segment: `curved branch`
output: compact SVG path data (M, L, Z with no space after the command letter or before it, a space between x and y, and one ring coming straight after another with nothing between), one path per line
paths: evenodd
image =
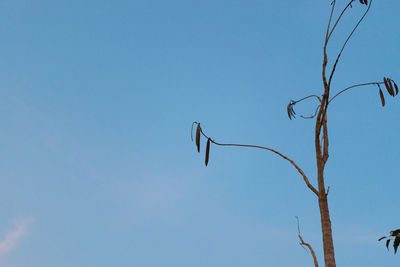
M371 7L372 3L373 0L370 0L368 7L364 14L353 29L352 31L346 40L341 49L338 55L334 65L331 73L330 76L328 84L330 86L333 75L336 69L337 63L338 63L342 53L348 42L352 36L355 31L363 20L369 11Z
M311 116L306 116L300 115L302 118L307 119L312 119L316 116L318 111L320 110L318 109L322 106L320 105L318 105L314 113L315 114L309 115Z
M339 92L329 100L328 104L332 101L338 96L346 91L356 87L358 87L370 85L377 85L384 84L384 82L369 82L371 83L366 83L354 85L346 88L342 90Z
M308 96L296 101L293 102L298 103L309 98L314 97L318 99L321 104L321 98L319 96L315 95L310 95Z
M290 162L302 176L304 181L310 190L316 194L318 197L318 192L316 188L310 183L308 178L303 171L293 160L277 151L273 149L261 146L254 145L234 144L229 144L219 143L214 140L210 138L209 140L214 144L220 146L227 146L240 147L257 148L267 150L272 152L278 155L284 159ZM201 128L200 129L200 130L203 136L208 139L210 137L205 134Z
M288 105L287 108L288 115L289 119L295 118L296 113L295 112L293 108L294 105L307 99L313 97L317 98L320 103L322 102L321 98L319 96L315 95L310 95L308 96L296 101L295 100L291 100ZM310 119L315 117L318 110L321 105L318 105L314 113L314 115L306 116L300 115L300 117L306 119Z
M314 263L314 266L317 267L318 267L318 263L315 252L314 251L310 244L309 244L305 242L304 241L300 233L299 219L296 215L298 230L298 236L300 241L300 245L303 246L307 246L307 247L310 251L312 255Z

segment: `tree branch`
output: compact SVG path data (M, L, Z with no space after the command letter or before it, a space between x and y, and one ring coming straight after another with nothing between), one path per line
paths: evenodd
M253 148L257 148L267 150L272 152L278 155L284 159L290 162L302 176L304 181L310 190L316 194L318 197L318 192L316 188L310 183L308 178L303 171L293 160L279 152L273 149L266 147L254 145L234 144L229 144L219 143L214 140L210 138L209 140L214 144L220 146L244 147ZM209 137L205 134L201 128L200 129L200 130L203 136L208 139Z
M300 241L300 245L302 246L306 246L310 251L310 254L311 252L313 258L314 264L315 267L318 267L318 263L315 252L314 251L310 244L309 244L305 242L304 241L300 233L299 219L296 215L298 230L298 236Z
M331 11L327 28L326 33L323 50L324 54L323 62L322 75L325 91L328 89L328 85L326 77L326 68L328 60L326 48L329 40L329 35L330 27L334 11L336 3L336 0L333 0L332 5Z
M328 145L329 147L328 135L327 124L327 120L326 115L323 121L323 144L324 142L323 150L323 155L322 159L324 164L326 164L327 161L329 156Z
M336 67L338 63L342 53L347 44L349 40L352 36L355 31L358 27L359 25L363 20L369 11L373 0L370 0L368 7L364 14L353 29L352 31L346 40L341 49L334 64L332 71L330 75L328 85L330 86L333 75L336 69Z
M293 106L298 103L310 98L313 97L317 98L320 103L322 101L320 97L316 95L310 95L308 96L296 101L292 100L289 103L287 107L287 111L289 119L292 119L293 116L294 118L296 114L294 111ZM315 117L317 113L320 106L321 105L318 105L313 115L307 116L300 115L300 117L304 118L305 119L310 119Z
M329 35L330 25L332 20L333 14L335 8L336 2L336 0L333 0L332 5L330 16L327 28L325 40L325 47L329 39L330 33Z
M335 98L346 91L356 87L358 87L370 85L377 85L384 84L384 82L369 82L371 83L366 83L358 84L348 87L344 89L339 92L334 96L330 99L328 103L329 103L335 99L333 98Z
M350 8L352 4L355 0L351 0L348 5L344 8L337 20L332 28L331 32L329 34L327 40L328 38L328 42L330 38L335 29L341 18L349 6Z
M310 95L308 96L296 101L293 102L298 103L309 98L314 97L318 99L321 104L321 100L322 101L320 97L316 95Z

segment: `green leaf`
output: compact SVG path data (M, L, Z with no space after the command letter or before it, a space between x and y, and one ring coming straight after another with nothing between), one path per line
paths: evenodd
M386 242L386 246L389 251L389 246L391 239L388 239Z
M388 238L384 236L378 239L378 241L380 241L386 238Z
M396 235L400 234L400 229L395 230L391 231L390 230L390 235L393 236L398 236Z
M395 251L395 255L396 254L398 246L399 246L400 242L400 237L397 237L394 241L393 246Z

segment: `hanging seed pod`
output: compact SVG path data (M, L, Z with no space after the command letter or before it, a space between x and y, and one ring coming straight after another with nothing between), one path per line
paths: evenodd
M287 111L289 119L292 120L290 119L295 118L296 113L294 112L293 105L297 103L296 102L292 100L291 100L288 105L287 107Z
M394 93L391 87L387 78L385 76L384 78L384 83L386 88L388 92L391 96L394 96Z
M368 5L368 0L364 0L365 5Z
M293 118L294 116L294 119L296 114L293 108L293 106L291 106L291 114Z
M385 105L385 101L383 93L381 89L379 89L379 91L382 107L386 106Z
M292 119L291 116L291 112L290 107L291 105L290 102L287 106L287 113L290 120Z
M197 124L196 137L196 144L198 152L200 152L200 128L201 130L200 125L200 123Z
M395 94L396 96L399 92L399 90L397 84L392 80L391 80L393 83L395 90Z
M391 91L392 93L393 98L395 95L394 86L393 88L392 80L389 78L387 78L388 83Z
M208 138L206 146L205 162L206 167L208 164L209 159L210 145L210 138Z

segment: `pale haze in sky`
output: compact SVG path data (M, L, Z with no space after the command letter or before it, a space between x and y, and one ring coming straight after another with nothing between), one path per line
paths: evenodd
M47 1L6 0L0 2L0 148L0 266L11 267L263 267L312 266L312 256L299 246L295 216L299 216L303 239L314 247L322 267L324 261L317 199L307 188L298 172L286 161L269 152L247 149L212 147L208 167L204 166L205 139L199 154L189 137L192 121L200 121L205 132L217 141L262 145L277 149L297 162L315 185L314 121L299 118L289 121L285 108L291 99L322 93L322 47L330 10L331 0L274 1L268 0L215 0ZM400 258L377 239L400 226L398 189L400 185L399 168L400 98L386 96L386 107L381 106L378 89L372 86L353 89L334 100L329 110L330 157L326 169L326 185L330 186L329 199L337 265L343 267L366 266L396 266ZM392 0L374 0L370 12L344 51L332 84L333 93L353 84L381 81L385 75L400 83L400 2ZM367 7L355 0L333 35L328 50L330 67L350 31ZM311 100L296 106L296 111L305 115L313 114L317 103ZM349 1L338 0L336 15Z

